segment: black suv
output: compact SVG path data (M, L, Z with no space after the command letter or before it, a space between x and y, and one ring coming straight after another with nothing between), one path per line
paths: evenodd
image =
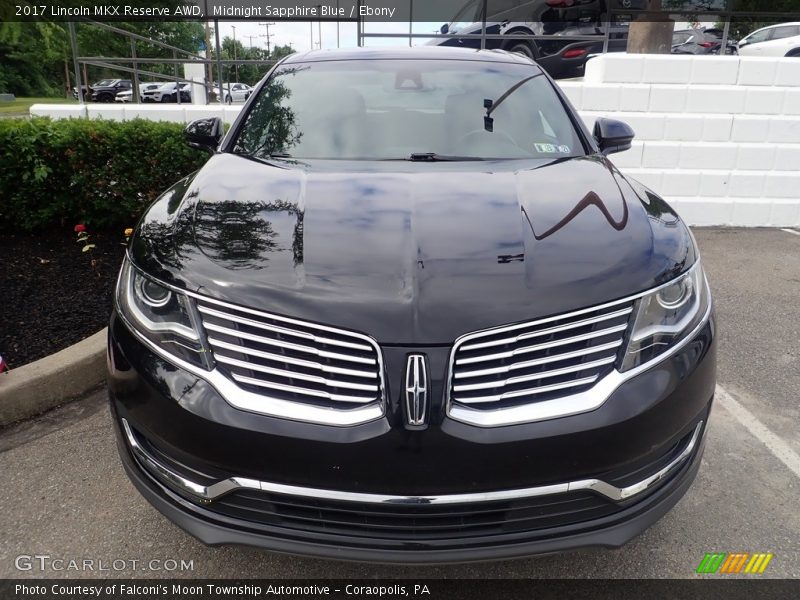
M135 229L119 278L108 340L110 402L120 455L133 483L156 508L204 542L250 544L278 551L351 559L413 563L494 559L594 545L620 546L664 515L688 489L700 465L715 385L715 324L710 293L694 239L677 214L654 192L619 172L607 156L630 148L634 131L619 121L599 118L592 136L556 84L535 63L517 54L434 47L303 52L283 59L260 83L225 136L219 118L196 120L185 130L188 143L213 154L201 170L177 182L152 204Z
M92 94L91 99L96 102L114 102L117 93L132 89L132 84L131 80L123 79L116 79L104 82L104 85L96 85L92 87Z

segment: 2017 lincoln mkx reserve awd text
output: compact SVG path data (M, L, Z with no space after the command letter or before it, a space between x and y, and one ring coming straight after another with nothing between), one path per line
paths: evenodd
M226 134L219 119L196 120L186 128L187 143L212 153L205 167L176 183L150 206L136 228L121 270L109 333L109 393L119 449L127 473L148 502L203 542L247 544L283 552L365 561L421 563L498 559L597 545L619 547L663 516L686 492L699 468L715 385L715 324L710 293L693 236L677 214L655 193L621 173L606 156L630 148L634 132L622 122L598 118L591 135L556 84L531 59L506 52L425 47L405 49L360 49L292 54L268 72Z

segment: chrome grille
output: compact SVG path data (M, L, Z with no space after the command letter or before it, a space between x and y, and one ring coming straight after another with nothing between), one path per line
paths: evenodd
M449 384L450 404L474 410L495 410L542 402L579 394L589 389L611 371L622 346L634 303L630 300L551 317L527 323L496 328L464 336L457 341L452 351Z
M197 298L197 306L218 370L243 390L277 399L329 408L348 409L383 401L382 367L379 348L371 338L357 333L279 316L206 298Z

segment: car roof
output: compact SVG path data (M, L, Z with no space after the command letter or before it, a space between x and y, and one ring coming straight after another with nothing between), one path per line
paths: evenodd
M380 59L391 60L458 60L525 64L529 65L534 64L530 59L520 54L497 50L481 50L440 46L429 46L405 47L387 47L332 49L316 50L294 53L288 56L281 64L333 61L372 60Z
M800 26L800 22L788 22L786 23L782 23L768 26L760 28L754 31L753 33L763 30L770 29L787 26Z

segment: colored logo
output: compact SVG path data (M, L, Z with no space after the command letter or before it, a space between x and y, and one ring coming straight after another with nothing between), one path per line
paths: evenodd
M697 574L712 574L716 573L725 574L763 574L769 563L773 557L773 553L706 553L696 570Z

